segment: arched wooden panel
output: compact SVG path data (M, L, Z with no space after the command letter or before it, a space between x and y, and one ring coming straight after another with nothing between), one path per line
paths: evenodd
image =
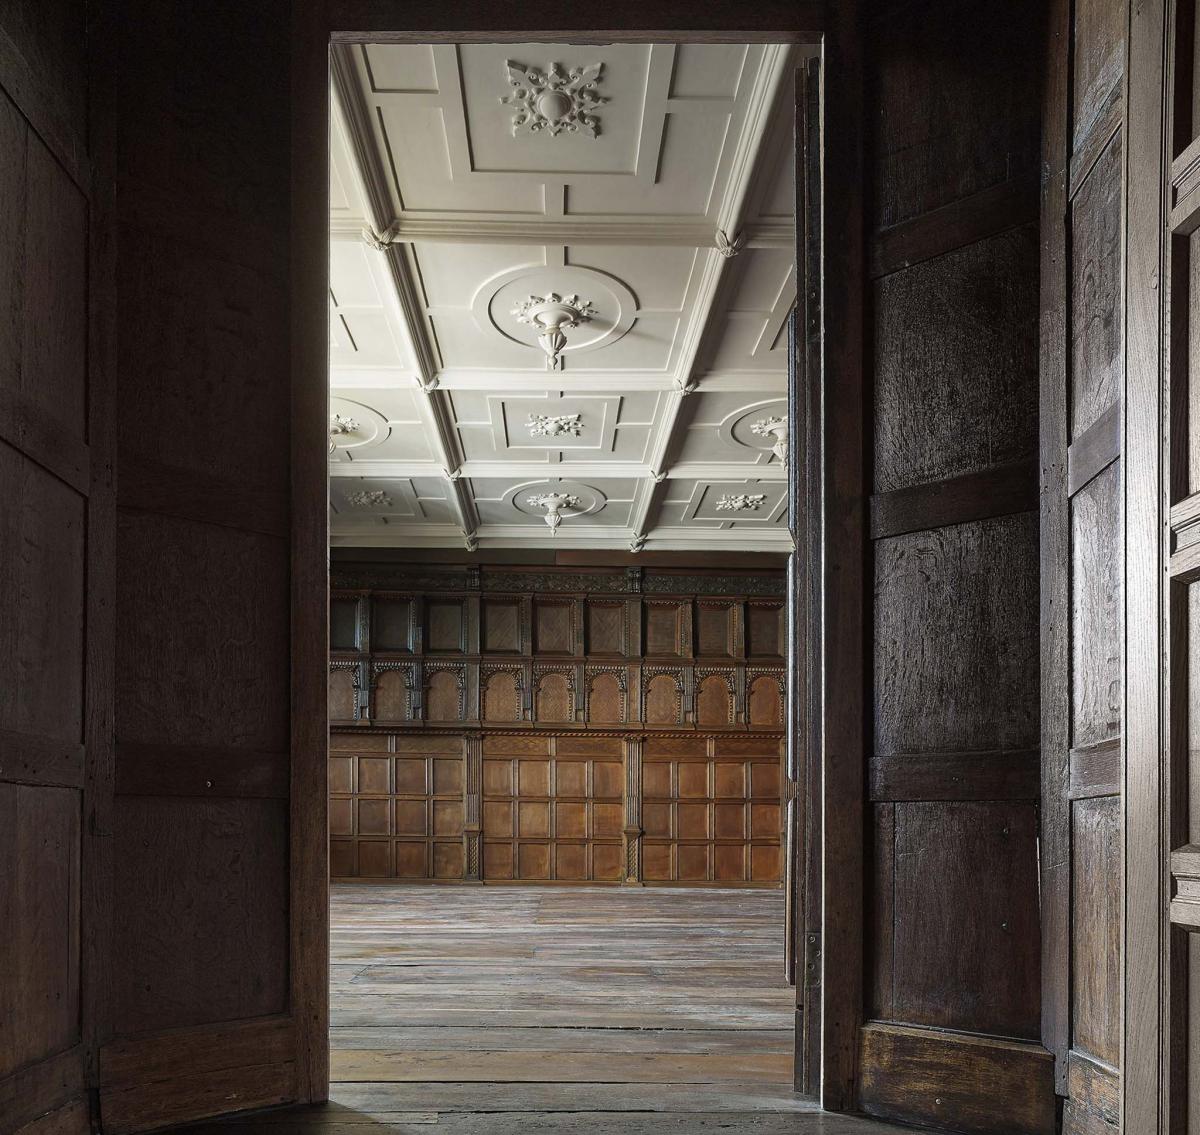
M759 675L750 685L747 698L748 718L750 726L772 727L781 724L782 712L782 700L779 680L767 675Z
M535 720L542 722L568 722L573 718L571 689L569 675L562 672L545 673L539 678L536 689L535 706Z
M699 683L696 699L696 723L703 726L716 726L732 724L732 696L727 679L719 674L711 674L704 677Z
M589 723L623 723L625 718L624 705L624 696L618 675L610 673L602 673L593 677L589 685L587 709Z
M354 683L355 671L345 669L330 670L328 686L329 690L329 716L331 720L355 720L356 696Z
M453 671L441 670L430 675L426 688L425 716L428 721L444 722L462 720L462 700L461 677Z
M658 674L651 677L646 684L644 698L644 719L647 724L680 724L682 719L681 706L681 692L678 679L671 674Z
M484 685L483 706L483 717L486 722L513 722L521 720L519 688L516 675L510 671L497 671L487 677Z
M409 687L409 670L384 670L376 674L372 693L371 718L384 721L404 721L411 719L411 691Z

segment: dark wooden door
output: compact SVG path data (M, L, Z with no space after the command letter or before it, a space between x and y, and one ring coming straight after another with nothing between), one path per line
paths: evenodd
M825 358L822 467L825 546L822 584L823 756L825 783L824 1065L822 1095L827 1104L957 1131L1049 1134L1056 1126L1051 1057L1040 1044L1037 414L1038 408L1038 187L1040 5L894 3L838 10L826 56ZM865 922L861 968L852 929Z
M292 234L292 177L324 183L324 41L317 37L315 75L292 96L292 68L308 62L288 4L224 5L218 17L202 17L193 6L130 0L105 11L111 37L103 68L111 83L119 164L116 169L117 468L115 753L110 824L111 957L107 1021L99 1058L99 1106L105 1132L135 1132L206 1115L314 1098L326 1091L324 896L326 888L324 675L326 648L323 328L292 317L307 281L320 294L324 261L304 259L325 229L318 209ZM294 119L313 125L292 139ZM293 352L308 363L293 373Z
M0 411L0 1131L87 1131L89 1120L87 1089L101 1005L92 978L105 964L94 939L98 909L96 780L110 758L111 687L112 515L109 415L112 382L105 360L103 319L89 319L89 283L103 280L110 268L106 240L106 187L92 168L103 138L88 137L89 96L84 13L81 4L28 2L5 5L0 22Z
M1041 513L1043 1042L1055 1057L1055 1088L1063 1100L1064 1133L1115 1131L1120 1109L1122 925L1123 594L1121 560L1123 524L1122 379L1125 316L1122 283L1125 227L1122 190L1125 150L1126 0L1085 6L1059 2L1052 11L1053 50L1044 106L1043 150L1041 332Z

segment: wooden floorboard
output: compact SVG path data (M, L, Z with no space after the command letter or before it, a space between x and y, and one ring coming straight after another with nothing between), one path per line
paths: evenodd
M783 980L783 896L780 891L652 888L444 887L343 884L331 888L331 1102L328 1106L266 1113L190 1128L192 1135L284 1135L366 1135L371 1132L459 1135L549 1135L555 1133L662 1135L718 1131L733 1135L879 1135L899 1128L821 1113L791 1092L794 994Z

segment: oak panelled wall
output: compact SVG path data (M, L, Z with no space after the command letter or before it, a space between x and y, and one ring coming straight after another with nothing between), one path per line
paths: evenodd
M784 573L671 572L637 568L536 569L467 565L392 571L348 565L334 573L331 601L330 719L330 856L332 877L415 881L552 882L775 885L781 880L781 813L787 789L781 762L784 703Z

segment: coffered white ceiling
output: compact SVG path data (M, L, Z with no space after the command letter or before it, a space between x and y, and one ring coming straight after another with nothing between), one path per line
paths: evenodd
M792 116L795 49L776 45L655 45L469 44L339 46L334 52L330 243L332 541L344 545L788 549L784 470L770 426L786 418L787 320L796 296L793 229ZM589 305L590 318L571 328L557 363L513 312L524 300L553 294ZM556 493L572 499L553 531L531 499Z

